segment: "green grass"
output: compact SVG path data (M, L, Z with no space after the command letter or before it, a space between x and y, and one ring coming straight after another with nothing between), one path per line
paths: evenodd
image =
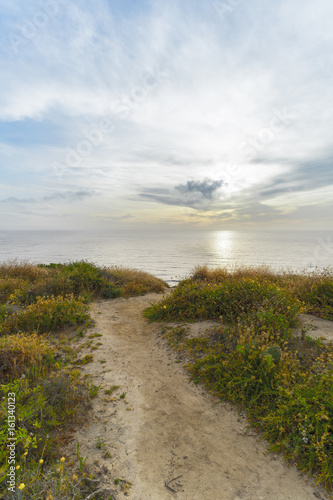
M331 491L333 486L333 347L307 336L304 328L299 336L294 335L295 328L300 326L298 315L304 311L332 320L332 300L333 274L328 270L315 274L295 275L291 273L276 274L266 269L241 269L230 272L224 269L209 270L206 266L195 270L192 276L180 283L173 293L160 302L151 305L143 314L151 321L188 322L199 320L220 320L220 326L195 338L189 337L186 326L165 327L165 336L173 347L188 361L187 367L194 381L203 384L219 398L229 401L246 410L249 420L271 444L271 451L283 453L286 459L296 463L300 470L315 475L317 480Z

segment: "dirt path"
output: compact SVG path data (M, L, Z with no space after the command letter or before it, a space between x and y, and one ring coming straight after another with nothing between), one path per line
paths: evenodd
M95 339L103 344L93 352L95 362L84 366L84 372L93 374L96 384L102 385L99 396L95 400L92 421L76 435L82 457L88 456L90 462L98 463L106 485L114 489L114 477L133 482L128 496L134 500L252 500L311 500L325 497L321 489L314 487L308 479L299 477L296 469L287 467L280 458L267 453L265 443L260 441L247 430L246 420L226 404L215 405L210 396L203 394L202 389L189 382L185 371L177 361L177 356L160 336L162 325L146 323L142 316L142 310L153 301L161 299L160 295L152 294L142 297L99 302L92 305L92 315L97 324L91 331L101 333L102 337ZM111 397L104 395L104 390L115 384L121 386L113 395L118 401L102 401ZM164 482L180 477L168 484L176 493L167 488ZM124 496L119 483L117 499ZM98 446L98 435L106 448ZM111 453L112 459L105 456L105 449ZM125 398L118 399L125 392Z

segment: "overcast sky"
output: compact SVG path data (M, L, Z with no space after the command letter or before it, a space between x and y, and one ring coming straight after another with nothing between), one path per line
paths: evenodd
M247 0L204 1L190 0L11 0L0 0L0 86L0 144L1 166L0 191L0 229L42 229L138 227L241 229L332 229L333 145L332 139L333 121L333 2L329 0Z

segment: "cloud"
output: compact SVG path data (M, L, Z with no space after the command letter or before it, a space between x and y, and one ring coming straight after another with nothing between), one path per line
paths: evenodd
M205 179L204 181L187 181L187 183L182 185L175 186L175 189L186 195L190 193L194 193L198 196L202 195L201 198L212 200L213 198L213 194L220 188L224 185L224 180L218 180L214 181L214 180Z
M224 180L205 179L201 181L190 180L183 184L176 185L173 189L157 188L146 188L139 196L146 199L167 205L181 206L194 208L200 210L207 210L218 197L218 192L221 187L225 185ZM177 194L181 192L181 196Z
M27 199L22 197L21 199L14 197L10 197L0 200L0 203L19 204L34 204L42 202L62 200L71 202L80 201L93 196L97 193L93 192L83 191L74 192L68 191L61 193L56 193L39 198L34 199L32 198Z
M307 191L312 191L333 185L333 153L329 151L325 157L320 154L310 159L297 160L293 162L289 159L290 168L287 175L283 176L279 175L271 178L260 190L260 196L268 198L287 193L297 193ZM268 160L265 164L269 164Z
M8 203L15 204L20 203L29 204L36 203L36 200L31 198L23 199L19 199L15 197L10 197L0 200L0 203Z
M177 207L184 207L208 223L220 217L252 221L270 217L288 221L295 213L300 218L309 212L297 207L314 206L313 196L329 205L331 195L322 189L332 185L332 118L333 49L331 26L333 3L326 0L293 0L241 2L221 19L213 3L185 0L129 2L94 1L37 3L29 0L2 3L0 39L0 61L3 78L0 83L0 145L2 209L8 224L16 203L18 212L24 205L36 209L64 206L82 226L92 220L94 214L132 213L144 224L156 217L172 221L177 220ZM287 123L275 117L285 109L296 118ZM52 3L60 7L54 15L48 12L45 26L38 26ZM106 121L113 126L99 141L101 124ZM252 161L240 153L255 147L256 158ZM321 211L314 212L313 226L324 217ZM233 162L240 167L237 176L228 169ZM80 156L77 164L70 163L73 153ZM53 164L62 164L57 172ZM308 227L308 214L304 223Z
M134 218L134 215L133 215L129 213L124 215L119 216L115 216L103 215L99 216L99 219L105 221L119 221L128 220Z
M73 202L77 201L81 201L85 199L93 196L97 194L96 192L92 191L81 191L75 192L67 191L69 192L60 193L56 193L52 195L46 196L45 196L41 199L44 201L61 200L65 200Z

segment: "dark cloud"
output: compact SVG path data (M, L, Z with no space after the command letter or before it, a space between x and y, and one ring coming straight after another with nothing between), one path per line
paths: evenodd
M190 180L183 184L176 185L173 189L156 188L144 189L139 196L156 202L168 205L190 207L198 210L207 209L212 205L217 195L217 191L225 184L223 180L216 180L206 179L202 181L198 181Z
M192 193L199 193L205 198L210 200L213 199L213 194L220 188L224 185L224 180L211 180L207 179L203 181L187 181L187 184L175 186L175 189L185 194Z

